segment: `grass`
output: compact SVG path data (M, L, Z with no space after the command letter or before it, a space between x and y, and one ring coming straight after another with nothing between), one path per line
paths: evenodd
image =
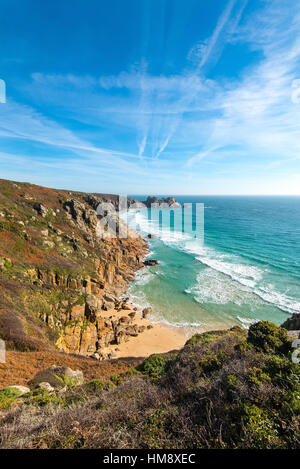
M0 410L4 410L9 408L10 407L15 403L16 398L20 396L22 394L21 393L18 389L14 388L5 388L1 390L0 391Z

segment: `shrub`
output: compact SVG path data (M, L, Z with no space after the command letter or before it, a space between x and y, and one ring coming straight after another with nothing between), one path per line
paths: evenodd
M246 403L244 406L244 418L243 416L244 433L243 442L245 443L246 447L260 449L274 449L282 447L282 443L279 438L279 424L275 422L273 418L269 415L267 411L253 404Z
M299 365L291 362L285 357L275 356L271 356L265 361L264 368L271 377L274 384L279 386L280 388L293 391L297 391L299 388L299 384L300 372Z
M166 370L166 366L169 361L169 359L165 356L161 354L154 354L150 356L141 364L136 368L141 371L150 376L156 377L165 375Z
M112 384L116 385L118 384L120 379L118 375L111 375L110 379L111 383L114 383Z
M24 402L27 404L36 405L34 406L44 407L50 405L62 406L63 408L66 404L63 398L58 396L53 392L49 392L48 390L39 388L34 390L24 398Z
M252 367L254 368L249 369L248 379L249 383L259 386L265 382L269 382L271 381L271 377L260 369L256 367Z
M5 388L1 390L0 391L0 410L3 410L9 408L14 402L17 397L21 395L20 391L18 389L14 388Z
M285 354L289 352L290 346L290 341L286 330L268 321L261 321L250 326L248 336L248 342L254 346L256 350L261 351L267 353L272 353L270 352Z
M227 379L227 383L226 383L228 390L234 389L238 382L238 377L236 375L232 374L230 375L228 375Z
M94 379L90 381L86 384L86 387L89 392L90 391L95 392L99 390L101 390L105 388L105 384L103 380L99 379Z

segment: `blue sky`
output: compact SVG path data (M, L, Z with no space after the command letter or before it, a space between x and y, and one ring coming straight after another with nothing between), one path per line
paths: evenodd
M6 103L0 103L0 177L66 189L131 194L300 194L300 3L294 0L98 0L53 0L49 2L37 0L1 0L0 37L0 78L6 83Z

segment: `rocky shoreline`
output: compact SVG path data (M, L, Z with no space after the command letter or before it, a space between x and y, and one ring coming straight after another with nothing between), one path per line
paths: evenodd
M51 189L24 183L0 180L0 293L0 333L8 350L27 351L58 350L65 353L77 354L100 360L122 356L126 353L146 355L153 351L151 340L157 344L157 351L167 351L166 347L181 346L184 341L178 331L152 324L145 318L146 314L130 303L126 293L130 282L134 280L136 271L147 265L154 265L158 262L153 259L145 259L149 244L124 224L117 215L118 196L89 194ZM103 202L114 208L101 216L96 211L99 204ZM120 231L128 233L126 238L118 237ZM109 236L114 227L118 236ZM160 333L164 336L157 340ZM143 347L143 341L149 345ZM173 203L171 198L166 202Z

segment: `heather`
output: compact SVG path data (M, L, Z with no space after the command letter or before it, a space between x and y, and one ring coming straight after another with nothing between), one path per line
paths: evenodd
M34 389L26 395L14 399L0 413L0 447L5 448L165 448L299 448L299 365L293 363L290 357L291 343L286 331L265 320L250 327L249 332L237 327L224 331L216 331L193 336L180 351L150 356L142 363L120 375L112 375L109 380L91 380L78 387L67 382L64 390L56 390L51 393L44 389Z

